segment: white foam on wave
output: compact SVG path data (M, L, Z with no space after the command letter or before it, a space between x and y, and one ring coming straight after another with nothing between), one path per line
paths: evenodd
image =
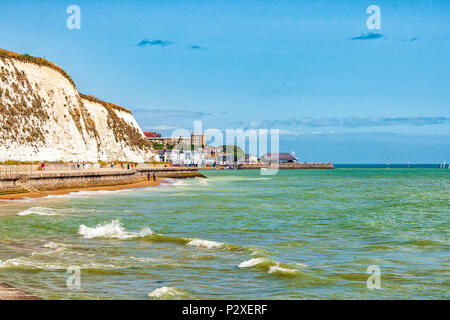
M52 242L47 243L43 245L44 248L48 248L55 249L59 247L63 247L64 245L51 241Z
M175 180L169 185L176 186L192 186L196 184L194 180L190 180L185 179L181 180Z
M249 268L253 266L257 265L261 263L269 261L267 258L253 258L249 260L243 262L238 265L239 268Z
M48 195L44 197L42 198L44 199L59 198L76 198L92 196L99 195L104 195L117 193L124 192L128 192L133 190L131 189L121 189L119 190L94 190L96 191L88 190L84 190L75 192L71 192L66 194L56 195Z
M167 181L173 186L188 186L203 185L207 185L208 183L209 182L205 179L203 178L195 178L193 179L186 179L172 180L174 179Z
M183 292L182 292L178 289L174 287L169 287L163 286L163 287L156 289L147 295L150 297L156 299L163 299L172 297L176 296L180 296L183 295Z
M141 230L141 231L136 233L132 232L127 232L123 227L119 219L114 219L110 223L98 224L95 228L85 226L84 224L80 225L78 233L84 237L88 239L95 238L105 238L122 239L126 239L144 237L152 234L153 233L150 228L146 227Z
M51 242L45 244L41 247L48 249L52 249L53 250L43 251L39 251L37 252L33 251L31 255L32 257L37 256L48 255L59 254L66 251L67 247L65 244L62 244L51 241Z
M0 269L19 268L31 269L48 270L67 270L67 268L71 266L68 264L58 264L46 263L37 261L24 257L17 258L9 259L4 261L0 260ZM113 268L117 267L113 265L109 265L94 263L86 263L88 264L79 265L80 269L98 269Z
M297 272L299 271L295 269L283 268L285 267L280 267L278 263L275 265L270 267L268 271L269 274L276 273L283 273L292 274Z
M219 242L214 241L199 239L193 239L187 243L187 245L192 246L206 248L217 248L222 246L224 244Z
M22 197L24 198L16 199L0 199L0 204L1 202L14 203L28 203L36 199L29 198L27 197Z
M19 216L25 216L33 214L45 216L54 216L61 215L61 211L54 209L46 207L32 207L18 213L16 214Z

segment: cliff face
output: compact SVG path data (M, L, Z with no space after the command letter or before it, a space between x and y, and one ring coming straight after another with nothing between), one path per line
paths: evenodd
M58 67L42 59L7 52L2 50L0 54L0 161L10 160L23 161L89 161L94 162L119 160L141 162L154 159L155 155L139 126L129 110L122 107L80 94L69 76Z

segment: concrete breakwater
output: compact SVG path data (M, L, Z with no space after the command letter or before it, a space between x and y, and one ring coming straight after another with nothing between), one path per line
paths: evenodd
M158 177L186 178L195 177L205 177L197 171L197 168L159 167L142 167L144 168L122 169L102 169L86 170L64 171L42 171L30 173L20 173L4 174L0 175L0 194L17 193L33 191L42 191L67 188L82 187L109 186L113 185L130 184L144 179L149 173Z
M333 169L335 168L333 164L331 163L283 163L279 164L278 169ZM270 164L240 164L237 169L253 169L270 168Z

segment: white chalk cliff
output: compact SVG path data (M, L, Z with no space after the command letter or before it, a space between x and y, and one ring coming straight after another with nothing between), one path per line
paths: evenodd
M0 161L12 160L19 161L88 161L92 162L113 160L142 162L155 159L155 154L130 111L122 107L80 94L77 90L72 80L62 69L43 59L17 54L0 49Z

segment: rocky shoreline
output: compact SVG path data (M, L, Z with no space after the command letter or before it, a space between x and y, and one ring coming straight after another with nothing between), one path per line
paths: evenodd
M0 283L0 300L42 300L42 299L25 291L16 288L10 285L4 283Z

